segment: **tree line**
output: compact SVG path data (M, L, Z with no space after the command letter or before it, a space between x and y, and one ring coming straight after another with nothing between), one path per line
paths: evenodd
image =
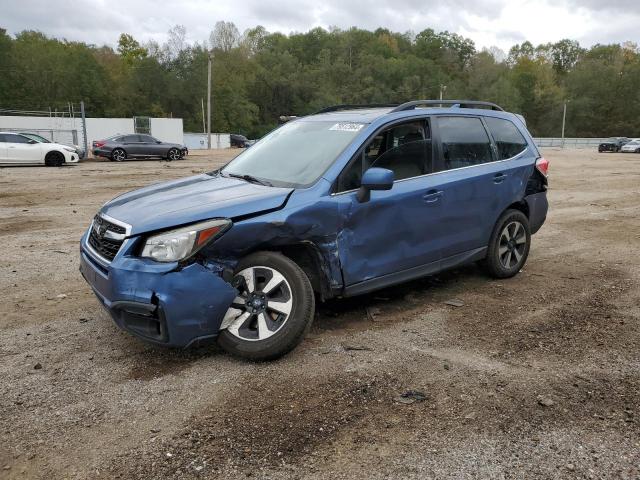
M304 115L336 103L397 103L414 99L438 99L442 89L444 97L493 101L510 111L524 114L531 132L537 136L560 136L563 106L567 103L567 137L640 136L640 51L634 43L595 45L587 49L568 39L536 46L527 41L504 52L496 48L478 50L472 41L454 33L426 29L417 34L393 32L382 28L372 31L354 28L348 30L315 28L304 33L281 34L258 26L241 33L232 22L218 22L205 42L188 43L185 26L176 25L168 32L167 43L139 42L133 35L122 33L116 49L51 38L40 32L26 30L12 37L0 28L0 108L36 110L84 100L90 117L170 116L183 118L185 131L202 132L202 101L206 96L208 54L213 58L213 93L212 130L258 137L276 126L280 115Z

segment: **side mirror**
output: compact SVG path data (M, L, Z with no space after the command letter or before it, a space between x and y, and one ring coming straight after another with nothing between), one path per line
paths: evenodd
M392 188L394 180L394 173L390 170L382 168L373 167L364 172L361 182L361 186L357 194L357 199L361 204L370 200L370 190L389 190Z
M28 144L37 144L38 142L32 139L28 141Z
M158 140L157 139L156 144L161 144L162 142Z

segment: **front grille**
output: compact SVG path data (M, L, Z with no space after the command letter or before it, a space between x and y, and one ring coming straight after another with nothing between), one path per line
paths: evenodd
M106 259L110 261L114 259L120 248L123 242L126 229L121 226L108 221L98 215L94 219L88 240L89 245L99 254ZM122 239L105 238L106 232L110 232L114 234L123 235Z

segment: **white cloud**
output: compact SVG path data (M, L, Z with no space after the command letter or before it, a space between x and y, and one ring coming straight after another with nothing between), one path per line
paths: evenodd
M24 0L4 5L0 26L13 34L26 29L40 30L47 35L90 43L116 45L119 34L126 31L141 41L153 39L164 43L167 32L174 24L186 25L188 41L204 41L215 23L220 20L232 21L242 30L261 24L270 31L304 31L317 26L347 28L354 26L370 29L384 27L401 32L411 30L417 33L426 28L452 31L473 39L478 48L496 45L505 50L526 39L535 44L570 38L579 40L584 45L632 40L637 36L635 27L640 19L640 0L455 0L443 1L407 0L323 0L215 0L168 0L161 2L154 0ZM616 13L603 16L603 12L623 12L624 16Z

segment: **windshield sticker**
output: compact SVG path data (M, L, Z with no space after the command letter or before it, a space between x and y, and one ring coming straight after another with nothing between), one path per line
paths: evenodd
M337 123L330 128L329 130L337 131L341 131L356 132L361 130L364 126L364 124L358 123L347 123L343 122L341 123Z

